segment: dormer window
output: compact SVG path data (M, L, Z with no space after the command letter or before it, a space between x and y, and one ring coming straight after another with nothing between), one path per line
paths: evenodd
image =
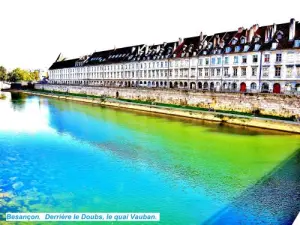
M249 45L245 45L244 48L244 50L242 51L247 52L249 50L250 46Z
M231 49L230 47L226 47L226 48L225 52L228 53L230 53Z
M259 50L261 46L262 45L256 44L255 43L254 51L259 51Z
M299 48L300 46L300 40L295 40L294 45L294 47Z
M260 39L260 37L256 37L255 40L255 42L258 42Z
M206 55L207 53L207 51L203 51L203 55Z
M218 54L221 54L222 50L220 49L218 49Z
M283 38L283 32L281 31L279 31L276 36L277 36L277 40L279 40Z
M237 43L237 39L235 37L232 41L232 45L235 45Z
M278 43L277 42L273 42L271 48L271 50L276 50L278 45Z
M239 52L241 48L240 46L236 46L235 48L235 52Z
M245 37L241 38L241 44L245 44L245 38L243 38Z

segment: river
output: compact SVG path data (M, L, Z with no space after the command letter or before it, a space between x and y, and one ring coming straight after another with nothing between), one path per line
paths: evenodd
M298 135L242 127L228 126L217 124L103 107L93 105L27 95L20 93L6 93L6 100L0 100L0 224L4 223L4 213L10 212L160 212L160 222L136 223L133 224L145 224L196 225L203 224L291 224L300 210L300 139ZM83 221L75 224L85 224Z

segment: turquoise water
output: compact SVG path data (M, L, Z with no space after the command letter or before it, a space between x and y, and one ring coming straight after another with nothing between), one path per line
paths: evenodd
M299 136L262 130L223 126L214 124L101 107L33 96L6 93L7 98L0 102L0 224L5 224L4 213L9 212L160 212L161 222L133 223L137 224L180 224L184 225L205 224L291 224L300 209L300 158L299 153L300 141Z

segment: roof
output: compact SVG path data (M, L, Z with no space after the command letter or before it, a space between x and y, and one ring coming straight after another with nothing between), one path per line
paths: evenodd
M197 56L215 54L227 54L240 52L244 52L273 50L274 45L276 50L294 48L294 41L290 41L289 38L290 23L286 23L259 27L258 25L254 25L249 29L240 28L235 31L217 33L209 36L203 35L185 38L176 42L166 42L159 44L148 46L144 44L95 52L83 60L78 58L74 59L66 60L58 58L49 69L55 69L68 68L76 66L89 66L103 64L110 64L114 63L161 59L178 58ZM300 40L300 23L295 21L295 36L294 40ZM245 41L241 42L244 37ZM82 62L77 64L76 62Z
M79 58L75 58L75 59L66 60L62 61L54 62L50 68L49 69L49 70L58 69L68 68L75 67L75 63L79 60Z

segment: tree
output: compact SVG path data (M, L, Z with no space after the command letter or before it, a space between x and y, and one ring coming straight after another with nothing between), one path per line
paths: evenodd
M15 82L24 80L24 79L26 76L25 72L19 68L17 68L15 69L9 73L8 74L8 80L11 82Z
M30 81L34 81L39 79L39 72L40 71L36 70L32 72L30 72Z
M31 72L27 70L23 70L19 68L17 68L8 74L8 80L12 82L23 81L34 81L39 79L39 72L37 70L32 72Z
M0 66L0 81L6 81L7 79L7 73L6 69L2 66Z

